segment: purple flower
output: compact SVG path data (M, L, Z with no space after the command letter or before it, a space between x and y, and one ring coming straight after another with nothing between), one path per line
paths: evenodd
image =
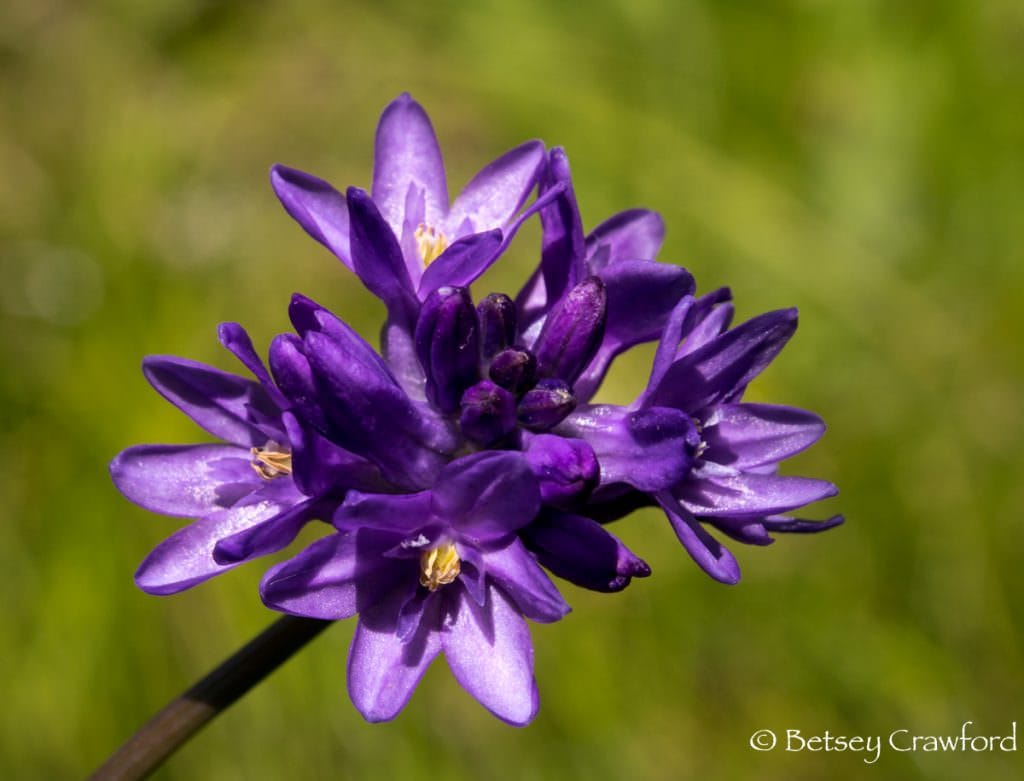
M542 503L538 483L522 453L481 452L452 461L439 472L432 489L410 494L365 494L352 492L333 517L338 533L317 541L298 556L268 571L261 588L265 604L281 611L324 619L346 618L358 613L360 618L349 657L348 688L355 706L370 721L392 720L404 706L428 665L442 650L458 682L497 717L519 726L532 720L539 702L533 674L533 652L524 616L538 622L555 622L570 609L515 533L534 519Z
M143 562L135 576L138 586L150 594L170 594L186 589L254 557L279 550L291 542L304 524L338 504L348 486L371 487L381 483L376 467L310 432L304 432L275 386L241 326L231 323L220 326L220 340L256 375L258 382L182 358L150 356L143 363L144 374L159 393L223 443L188 445L145 445L127 448L109 466L114 483L127 498L153 512L198 519L159 545Z
M825 480L777 475L778 463L813 444L824 432L824 423L812 413L790 407L740 402L746 387L775 357L796 330L796 310L771 311L729 330L733 310L727 289L697 299L687 296L677 305L664 329L647 388L631 406L589 405L579 408L556 429L558 434L581 438L592 446L601 465L601 486L591 499L593 512L609 517L599 506L631 508L653 500L663 508L683 546L709 575L727 584L739 581L739 567L731 553L706 531L704 523L741 542L764 545L773 542L769 532L812 532L828 529L842 522L841 515L819 523L790 518L786 513L837 493L835 486Z
M384 350L400 382L415 396L422 381L412 354L411 333L421 303L441 286L468 286L496 260L526 217L540 207L540 203L516 217L534 187L545 160L543 143L533 140L514 148L483 168L450 204L441 150L426 112L406 93L386 106L377 128L371 192L349 187L345 195L315 176L277 164L271 170L271 184L288 213L314 238L336 255L388 307L388 320L384 330Z

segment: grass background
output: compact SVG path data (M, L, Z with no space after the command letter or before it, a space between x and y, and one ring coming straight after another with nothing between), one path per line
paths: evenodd
M435 663L403 715L390 725L365 725L344 694L344 658L354 622L340 623L202 734L158 773L160 779L358 778L363 779L905 779L1020 778L1021 754L885 754L871 767L857 754L753 752L746 741L757 728L851 735L954 734L970 719L978 732L1003 734L1024 715L1024 554L1022 428L1024 237L1024 6L1014 0L907 2L498 2L270 3L106 0L90 4L10 0L0 7L0 476L1 670L0 777L21 779L80 778L149 715L272 620L255 593L262 566L250 566L173 598L147 598L130 581L139 560L177 525L121 500L105 474L110 457L134 442L195 442L203 435L147 387L138 369L143 354L168 352L234 368L214 336L218 321L243 321L261 346L287 326L285 307L293 290L312 294L372 337L382 312L366 291L282 213L265 179L275 160L317 173L340 185L369 183L375 117L396 93L411 90L435 119L454 190L500 152L532 136L568 148L587 227L632 205L659 209L669 226L663 259L690 267L704 290L731 284L743 318L770 308L799 305L803 322L792 344L752 390L752 398L805 406L825 416L831 432L789 470L835 480L843 492L819 511L846 513L847 526L816 538L785 538L769 549L737 549L745 580L733 589L713 583L690 562L657 514L638 514L615 528L654 567L654 576L613 597L563 589L575 610L565 621L533 630L543 708L532 727L516 731L490 717ZM488 284L512 290L535 256L537 232L527 233ZM626 400L644 375L651 352L639 351L614 374L604 398Z

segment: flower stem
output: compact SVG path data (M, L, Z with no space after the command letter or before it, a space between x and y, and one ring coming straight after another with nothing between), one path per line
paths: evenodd
M145 778L207 723L241 697L333 622L286 615L279 619L155 715L126 742L90 777L91 781L129 781Z

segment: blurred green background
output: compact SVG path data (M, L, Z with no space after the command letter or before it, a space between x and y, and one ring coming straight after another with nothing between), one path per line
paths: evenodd
M261 347L284 329L290 293L310 293L374 338L382 310L347 272L288 219L267 185L267 168L279 160L345 185L369 183L374 125L384 104L407 89L430 111L444 150L454 193L484 163L531 136L568 148L587 227L624 208L643 205L663 212L669 231L662 258L691 268L703 290L731 284L742 318L770 308L799 305L803 322L795 340L752 390L752 398L813 408L831 424L826 438L787 469L838 482L843 494L817 510L847 514L847 526L819 537L784 538L767 550L733 546L745 573L737 588L714 584L692 564L656 513L635 515L615 528L654 568L654 576L613 597L563 588L575 611L558 625L533 628L542 709L533 726L517 731L488 716L437 662L401 716L390 725L365 725L344 692L344 661L354 622L340 623L210 727L157 774L162 779L358 778L363 779L1017 779L1023 754L885 754L871 767L860 754L753 752L747 740L759 728L849 735L956 734L969 719L977 732L1005 734L1016 719L1024 733L1024 460L1021 456L1024 299L1024 6L1016 0L945 2L497 2L255 3L7 0L0 8L0 486L5 510L0 532L3 609L0 777L15 779L75 778L91 770L152 713L272 620L255 593L263 566L253 565L173 598L145 597L131 582L138 561L179 524L124 502L109 483L105 465L118 450L139 442L198 442L203 434L148 388L138 369L143 354L169 352L237 369L215 340L218 321L242 321ZM533 229L487 282L511 290L537 254ZM651 351L638 351L612 378L605 399L625 400L646 374Z

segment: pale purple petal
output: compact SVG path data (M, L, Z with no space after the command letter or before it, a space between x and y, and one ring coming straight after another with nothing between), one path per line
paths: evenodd
M523 616L537 622L546 623L557 621L570 612L569 606L532 555L518 538L514 538L510 544L497 550L489 550L484 558L487 577L495 581L512 601Z
M403 94L390 103L382 113L376 133L372 193L373 198L396 235L401 233L404 221L405 201L410 188L414 187L423 191L425 199L425 223L432 226L439 226L448 209L448 196L444 166L439 146L431 122L422 107L407 94Z
M114 458L110 465L111 476L116 486L128 499L153 512L174 516L195 517L230 507L242 497L261 487L263 483L251 465L251 455L247 449L231 445L206 444L177 446L161 445L142 445L129 448Z
M686 509L697 516L753 518L785 512L834 495L838 492L834 485L824 480L803 477L745 473L735 474L717 474L704 469L695 473L673 492Z
M701 524L672 497L661 493L657 498L667 515L672 527L683 546L699 566L714 579L729 585L737 583L740 578L739 566L732 554L704 529Z
M413 691L429 665L441 650L441 639L437 630L440 618L434 614L422 616L417 631L405 643L397 635L398 612L408 599L409 592L396 588L388 598L362 612L352 643L348 660L348 691L354 705L367 721L378 722L392 720L407 703ZM437 611L441 600L428 599L424 606L425 610Z
M278 164L271 167L270 180L275 193L286 210L310 236L322 244L340 259L349 269L353 268L349 248L349 216L344 196L324 180L301 171Z
M303 497L295 490L289 501L286 488L278 488L268 483L264 491L250 496L246 500L231 508L213 513L180 530L156 547L145 559L135 575L136 584L146 593L164 595L179 592L233 568L238 564L220 565L213 558L213 549L218 541L235 533L266 522L288 509Z
M665 232L664 222L658 213L643 209L632 209L617 214L597 226L586 238L586 251L591 273L598 273L606 264L635 259L654 260L661 246ZM601 249L601 262L595 263L595 255Z
M817 415L801 409L785 406L745 403L715 406L703 425L702 437L708 447L704 455L706 460L743 470L753 467L779 462L807 448L819 439L825 431L825 424Z
M543 163L545 154L544 145L539 141L529 141L511 150L489 164L474 177L452 204L445 222L445 233L451 236L458 235L456 231L466 220L475 231L493 228L504 228L523 204L535 185Z
M209 433L228 442L245 447L255 446L262 447L280 431L261 424L264 420L277 418L279 410L258 382L231 374L197 362L171 356L148 356L143 363L143 373L157 391Z
M366 529L358 532L336 533L317 540L296 556L271 568L263 578L260 589L263 601L269 607L287 613L328 620L347 618L372 605L407 580L415 581L415 569L410 563L384 558L383 552L397 541L395 535Z
M533 719L540 705L533 673L533 650L526 622L500 589L492 586L489 590L487 602L482 608L469 599L461 599L453 623L445 628L441 638L448 664L459 683L486 708L499 718L515 726L525 725Z
M248 560L282 550L292 542L307 523L319 516L319 509L315 501L304 501L269 520L256 526L241 530L222 539L215 546L213 552L214 560L221 564L230 564Z

